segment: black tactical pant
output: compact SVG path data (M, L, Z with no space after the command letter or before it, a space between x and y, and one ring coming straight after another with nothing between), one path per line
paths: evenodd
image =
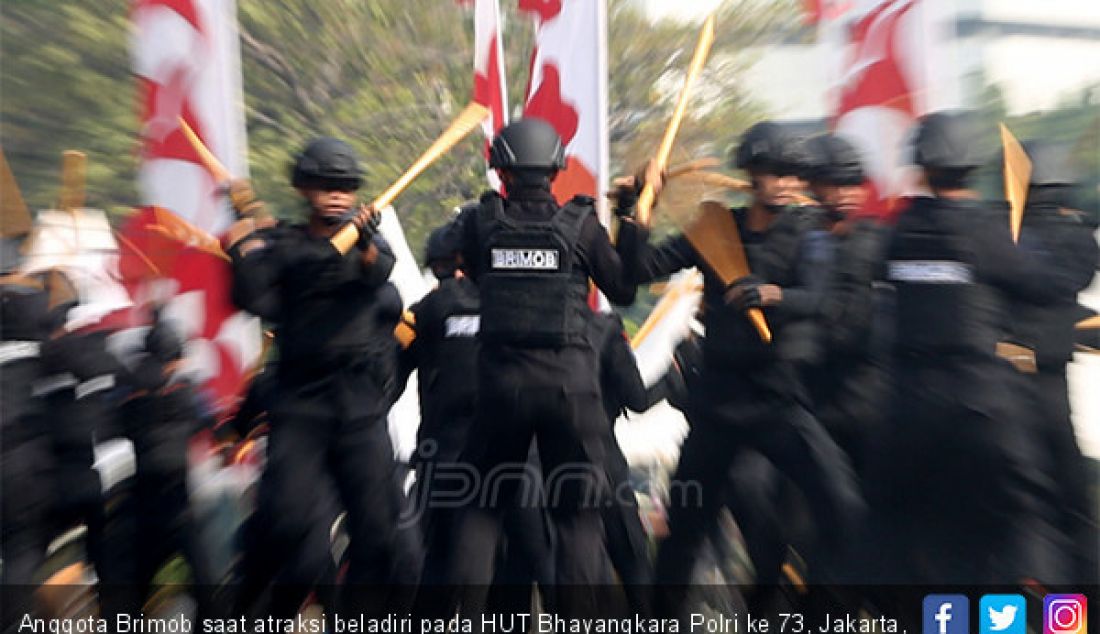
M260 485L259 500L267 506L257 511L270 523L262 530L269 543L286 549L278 579L285 584L273 594L276 611L293 616L301 599L313 588L331 584L335 577L330 541L332 490L340 506L347 512L348 551L347 596L374 602L369 605L343 605L348 609L361 608L369 613L382 608L387 597L378 594L380 587L398 577L398 567L419 559L407 551L413 543L399 534L398 526L403 496L397 485L392 447L381 405L386 401L368 375L356 373L310 384L280 385L286 396L272 408L266 467Z
M462 612L474 614L486 609L486 585L490 583L501 530L502 514L513 505L546 506L555 530L555 598L563 614L600 614L593 590L595 586L610 580L598 505L605 487L603 468L605 423L601 423L599 394L593 392L570 392L560 387L519 388L499 385L485 376L479 384L478 413L466 456L471 466L473 496L464 510L454 548L464 555L455 559L450 578L463 589ZM533 439L537 439L545 494L538 500L539 474L529 465L528 452Z
M49 462L49 443L42 433L43 422L35 399L30 398L29 379L33 372L33 364L17 361L4 365L0 370L2 396L0 426L0 556L3 562L0 589L0 632L17 631L19 621L25 614L34 612L33 592L39 570L45 559L47 545L50 539L45 522L47 507L51 499L48 486L43 487Z
M810 368L804 373L805 381L810 397L814 415L826 429L849 458L856 473L860 476L865 475L869 460L870 440L882 421L887 398L887 376L885 370L865 357L849 355L831 357L820 365Z
M1018 378L1014 370L996 359L953 359L934 363L900 360L896 367L888 422L880 433L867 486L872 508L871 534L867 554L874 566L872 581L883 583L980 584L1014 583L1026 577L1042 579L1042 554L1057 537L1042 532L1040 503L1043 491L1031 432L1021 418Z
M135 516L133 525L136 530L136 585L142 597L147 597L156 573L169 558L178 553L184 555L193 577L193 595L196 599L199 618L219 615L214 590L218 582L202 545L187 490L187 454L191 429L149 420L133 420L129 434L134 446L136 466L133 507Z
M602 514L607 549L611 562L624 588L631 610L638 614L647 615L650 611L648 596L653 579L653 571L650 559L648 538L641 521L637 499L630 484L630 473L628 463L617 443L612 430L609 430L606 467L609 481L609 497Z
M1063 555L1073 563L1066 579L1060 582L1068 584L1097 584L1099 547L1097 522L1097 502L1090 490L1090 483L1096 483L1096 474L1089 471L1088 464L1079 447L1070 414L1065 367L1044 369L1036 374L1023 377L1028 381L1027 400L1041 449L1041 467L1054 487L1054 516L1052 520L1068 542ZM1048 583L1059 583L1058 579Z
M685 587L689 582L702 544L728 500L730 469L744 450L758 452L803 491L815 518L819 533L834 553L843 553L844 537L852 534L864 515L864 505L847 458L812 415L796 401L763 392L757 394L745 385L745 377L733 374L705 376L704 389L694 397L689 408L692 427L681 448L680 460L669 486L669 537L660 545L656 567L656 581L664 587L655 607L662 615L679 616L684 606Z

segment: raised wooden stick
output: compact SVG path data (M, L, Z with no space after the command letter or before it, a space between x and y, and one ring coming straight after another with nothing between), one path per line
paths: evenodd
M228 170L217 158L202 141L182 116L178 118L180 129L202 162L204 166L214 179L220 183L230 181L232 177Z
M73 150L65 150L62 156L62 185L59 206L61 210L71 212L84 206L85 198L86 168L86 157L84 153Z
M374 210L379 210L391 204L409 184L462 139L479 126L490 112L486 107L472 101L423 154L388 188L371 203ZM340 253L345 254L359 238L358 228L350 223L340 229L330 240Z
M1031 161L1016 138L1004 123L1000 123L1000 130L1004 154L1004 164L1003 169L1005 196L1010 206L1010 228L1014 242L1018 242L1025 208L1032 167Z
M667 166L672 147L685 114L692 86L704 67L715 38L715 16L711 15L706 20L701 30L694 54L675 109L667 127L655 158L657 168L663 171ZM644 225L648 225L656 194L652 182L647 182L643 188L638 200L636 210L638 221Z

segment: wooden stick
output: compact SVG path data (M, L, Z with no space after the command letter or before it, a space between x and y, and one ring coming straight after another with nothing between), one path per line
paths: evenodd
M668 285L665 293L654 307L650 313L631 339L631 347L636 350L651 333L683 295L696 290L696 277L692 275L680 280L678 284Z
M742 192L751 190L751 185L749 182L727 176L719 173L704 171L691 171L677 175L678 178L700 182L704 184ZM670 173L670 181L672 177Z
M192 147L207 170L215 180L220 183L230 181L232 177L228 170L217 158L202 141L181 115L178 119L180 129L189 142Z
M674 167L669 168L666 178L670 180L686 174L719 166L721 162L719 159L711 157L705 157L680 164Z
M4 154L0 148L0 200L0 234L4 237L12 237L24 235L30 232L33 227L33 220L29 212L20 190Z
M1084 319L1076 323L1075 329L1080 330L1100 329L1100 315L1094 315L1094 316Z
M684 234L726 287L751 273L749 268L736 222L730 210L720 203L713 201L706 201L700 204L700 213L690 225L684 228ZM746 312L763 342L770 343L772 339L772 333L760 308L749 308Z
M477 128L488 115L490 110L480 104L471 102L423 154L388 188L371 203L375 210L380 210L389 205L407 188L410 183L472 131ZM358 228L350 223L340 229L329 241L344 255L358 239Z
M62 156L62 185L59 205L60 209L71 213L84 206L85 198L86 166L86 157L84 153L73 150L65 150Z
M1003 169L1005 196L1010 205L1010 227L1014 242L1018 242L1024 212L1026 205L1027 194L1032 168L1032 163L1018 141L1005 124L1001 122L1000 131L1004 154L1004 164Z
M158 207L153 208L157 224L147 225L147 230L158 234L224 260L232 261L222 248L217 238L204 230L190 223L181 217L165 209Z
M712 13L707 19L702 27L693 57L681 91L677 105L666 129L655 159L658 168L663 171L667 166L668 161L675 138L685 115L692 85L699 76L706 61L715 38L715 17ZM652 183L647 182L640 194L636 209L638 221L645 226L649 224L651 211L655 200L655 191Z

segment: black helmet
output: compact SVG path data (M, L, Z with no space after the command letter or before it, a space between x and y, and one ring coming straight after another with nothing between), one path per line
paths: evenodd
M292 171L292 186L299 188L303 188L319 181L340 182L352 189L358 189L361 185L363 173L356 153L350 145L343 141L328 137L321 137L310 142L296 158Z
M865 181L861 158L856 147L843 138L834 134L822 134L807 141L805 145L810 159L810 166L809 179L835 185L858 185Z
M754 169L770 173L805 175L809 160L802 140L789 132L780 124L770 121L763 121L752 126L743 134L733 156L734 167L746 170Z
M1042 186L1073 186L1078 184L1080 180L1080 175L1076 170L1072 162L1070 148L1065 145L1041 141L1030 141L1022 146L1033 164L1029 181L1029 185L1033 187Z
M913 151L913 160L915 164L930 170L959 171L966 171L979 167L983 162L978 158L975 128L970 112L939 112L926 115L919 120L912 145Z
M538 118L528 117L514 122L504 127L493 140L490 151L489 164L492 168L508 170L518 170L529 169L555 171L565 168L564 146L558 132L547 122Z
M425 262L429 262L453 259L461 248L456 223L451 222L433 230L430 234L426 244Z

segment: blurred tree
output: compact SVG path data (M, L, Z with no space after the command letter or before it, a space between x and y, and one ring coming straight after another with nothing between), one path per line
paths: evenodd
M344 137L359 149L368 167L364 199L395 179L459 112L472 94L472 14L456 2L436 0L238 0L251 174L259 192L283 218L299 217L301 204L289 186L287 170L294 153L312 136L323 134ZM89 204L120 212L136 204L137 120L134 85L128 55L128 0L57 0L50 3L10 0L0 16L0 55L3 59L0 137L28 201L36 208L48 207L56 197L61 149L76 148L89 153ZM613 173L626 173L643 163L656 148L676 98L696 39L698 24L668 19L651 22L634 0L609 0L610 120ZM710 155L722 157L741 130L765 113L742 84L743 71L755 60L748 47L790 36L797 28L797 0L728 0L719 8L719 36L677 143L674 160ZM445 220L451 208L478 195L486 185L481 140L465 141L423 175L396 203L411 246L418 255L429 230ZM531 17L519 13L515 2L502 0L509 93L513 114L520 112L533 33ZM667 214L657 213L659 234L672 228ZM639 322L652 298L644 298L633 317ZM683 205L693 204L693 191L681 196Z
M120 0L38 2L5 0L0 16L0 96L0 141L29 206L34 210L55 206L59 195L61 151L74 148L87 153L87 205L122 213L137 202L136 169L136 136L138 121L135 86L130 74L127 3Z
M1008 115L1001 88L995 84L986 84L980 93L982 97L977 106L980 119L988 129L988 134L982 135L984 153L993 159L980 172L980 190L986 197L1002 199L1004 195L999 135L996 131L996 125L1003 121L1020 141L1039 140L1064 144L1072 149L1074 161L1082 179L1078 202L1080 208L1100 217L1100 152L1096 152L1100 145L1100 84L1091 85L1063 97L1055 109L1012 116Z

